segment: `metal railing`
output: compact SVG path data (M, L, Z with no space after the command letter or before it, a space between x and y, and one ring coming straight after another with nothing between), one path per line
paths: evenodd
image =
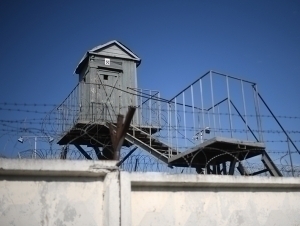
M85 123L92 123L99 122L97 123L116 122L117 114L126 114L129 106L134 106L137 108L132 124L139 127L155 127L159 128L161 123L160 120L160 92L146 89L133 89L129 88L125 90L114 88L119 96L126 96L132 101L123 103L116 101L113 97L109 98L105 98L101 96L102 92L95 92L98 88L98 84L89 84L80 82L76 86L62 103L57 108L55 112L57 116L60 126L59 130L62 133L69 131L75 124L80 122Z
M265 133L263 137L262 121L261 114L265 110L261 104L262 99L258 92L257 86L255 83L238 78L213 71L209 71L169 100L162 99L158 91L143 89L131 88L119 89L114 87L115 91L121 96L128 95L130 100L125 104L112 99L106 98L106 102L96 101L103 99L96 84L79 83L57 109L57 112L59 116L61 132L64 133L73 127L77 122L82 121L86 123L103 122L114 122L117 114L121 112L126 113L129 105L137 107L132 124L138 128L148 128L149 138L149 143L154 138L171 147L167 156L171 157L175 150L179 153L211 138L218 136L244 140L248 142L265 142L269 137ZM292 147L282 147L282 150L292 148L291 151L298 151L291 138L283 133L283 139ZM272 123L264 123L268 126ZM151 127L155 133L151 133ZM96 91L93 95L91 90ZM92 99L92 95L97 98Z

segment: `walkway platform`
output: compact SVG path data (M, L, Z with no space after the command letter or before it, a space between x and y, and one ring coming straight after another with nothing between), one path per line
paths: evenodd
M169 159L169 164L173 166L184 167L202 167L204 168L207 164L212 165L219 165L225 163L234 159L240 161L260 155L265 152L265 144L258 142L245 141L236 139L221 137L214 137L196 146L170 158Z

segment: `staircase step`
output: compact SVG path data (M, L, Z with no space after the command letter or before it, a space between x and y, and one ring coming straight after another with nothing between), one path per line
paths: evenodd
M136 138L141 139L145 139L149 140L149 137L145 136L135 136Z
M168 147L157 140L153 139L151 139L151 145L158 145L166 147ZM136 138L149 145L150 145L150 139L148 138L142 138L136 137Z
M151 144L162 145L162 143L156 140L152 139L151 142ZM140 140L144 142L145 143L149 144L150 142L150 140L148 139L141 139L137 138Z
M164 155L168 155L170 147L162 143L158 140L153 138L149 133L149 131L143 131L135 130L135 129L131 127L129 130L129 134L130 134L134 137L148 146L149 146L154 149L160 153ZM172 149L171 152L172 155L177 155L177 153L176 151ZM151 143L151 145L149 144ZM151 139L151 142L150 141Z
M155 149L158 151L163 154L169 154L169 151L167 150ZM171 153L173 155L177 155L177 152L173 150Z
M141 139L148 139L150 138L146 135L141 134L139 135L134 135L136 138Z
M159 145L151 145L151 147L157 150L159 149L160 150L167 150L170 148Z

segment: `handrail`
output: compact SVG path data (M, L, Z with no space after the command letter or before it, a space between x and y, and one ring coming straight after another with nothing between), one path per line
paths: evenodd
M57 108L58 109L62 104L63 106L63 104L71 95L74 91L79 85L81 83L78 83L72 90L70 93L62 102Z
M168 151L169 153L169 157L170 155L170 150L176 152L178 151L174 149L168 144L159 139L154 135L154 140L156 139L161 143L166 146L169 147ZM129 126L144 134L145 135L150 136L150 140L151 138L151 134L149 134L142 130L132 125Z

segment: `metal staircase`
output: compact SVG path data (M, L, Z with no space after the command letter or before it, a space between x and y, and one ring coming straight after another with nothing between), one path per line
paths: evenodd
M243 175L255 175L265 173L272 176L283 176L266 151L263 134L259 101L261 100L282 130L284 135L283 139L287 139L300 155L300 152L264 101L258 92L256 83L215 72L209 71L169 100L163 99L158 91L135 89L124 90L120 89L116 90L120 96L127 94L133 97L134 103L126 103L122 108L123 113L113 109L114 105L107 108L107 112L110 117L104 117L99 104L83 101L81 84L75 88L57 109L59 124L58 130L62 137L57 143L61 145L74 145L86 158L90 158L79 145L84 145L94 148L98 160L121 159L113 157L114 153L121 153L115 147L123 147L135 146L144 150L164 163L171 167L186 167L195 168L198 173L233 175L238 171ZM134 107L136 111L132 118L126 124L126 129L122 130L122 140L114 139L114 135L120 126L117 119L119 115L123 115L127 107ZM256 156L260 156L264 167L249 171L250 165L244 161ZM235 91L237 95L232 95L231 89ZM84 104L86 111L80 109ZM62 159L66 158L66 154L62 154ZM119 140L116 146L114 140ZM258 162L254 158L254 163Z
M151 154L165 163L168 163L169 156L178 154L176 150L173 149L158 139L153 135L153 131L157 131L145 128L141 129L131 125L127 133L126 134L125 138L131 145L135 145L146 151ZM108 125L106 125L107 127L108 129Z
M179 152L161 141L155 136L156 130L147 129L145 128L141 129L131 125L125 136L126 141L146 151L171 167L194 167L198 173L202 173L206 170L206 174L214 174L233 175L235 172L235 168L239 171L241 175L248 176L252 176L264 173L269 172L271 176L275 176L278 177L282 175L265 150L264 143L243 141L221 137L215 137L200 144L192 148L182 152ZM256 172L250 173L245 169L242 163L245 160L259 155L261 155L261 161L263 162L265 169ZM229 161L230 165L227 170L227 164Z

